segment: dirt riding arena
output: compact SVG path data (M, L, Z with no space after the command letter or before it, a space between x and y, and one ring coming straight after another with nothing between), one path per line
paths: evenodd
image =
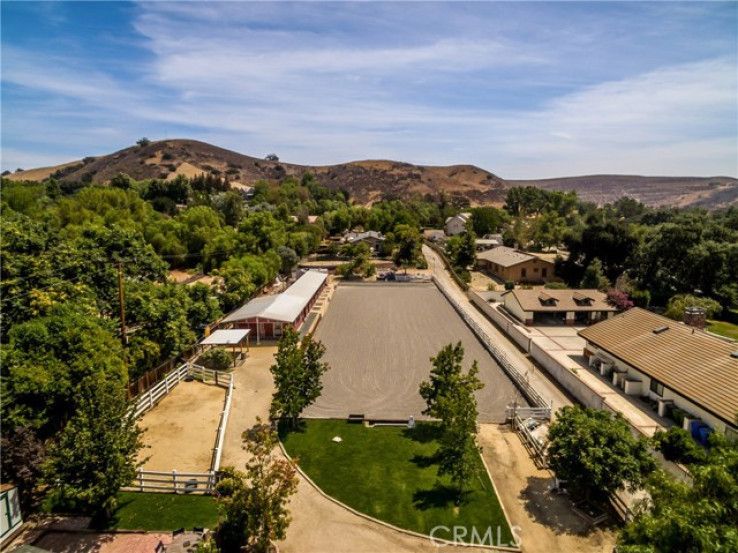
M428 379L431 366L430 359L447 343L461 341L465 349L464 365L467 369L476 358L480 369L479 375L485 386L477 395L480 422L503 422L506 405L516 399L522 401L514 386L447 301L433 284L390 283L386 284L350 284L342 283L335 292L332 302L316 333L316 338L326 345L325 359L332 368L324 375L322 396L303 413L307 417L343 418L351 414L363 414L372 419L405 419L412 414L418 420L425 405L418 392L419 384Z
M143 441L148 447L141 452L141 458L149 457L142 468L150 471L207 472L210 468L217 430L224 405L226 392L224 388L195 381L182 381L139 421L139 427L144 428Z

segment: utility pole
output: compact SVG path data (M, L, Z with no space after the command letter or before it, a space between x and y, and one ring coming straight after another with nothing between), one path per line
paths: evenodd
M121 319L121 341L124 348L127 344L125 317L124 294L123 289L122 266L122 262L118 260L118 270L119 292L120 309Z

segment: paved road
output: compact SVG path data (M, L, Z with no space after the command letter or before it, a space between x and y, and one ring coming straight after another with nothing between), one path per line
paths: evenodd
M478 311L465 294L460 290L447 271L442 261L436 252L424 244L423 252L434 275L439 283L459 304L487 334L494 341L498 348L504 351L507 358L518 370L522 374L526 376L531 384L548 403L556 410L560 407L574 403L540 368L536 367L526 355L502 332L484 315Z

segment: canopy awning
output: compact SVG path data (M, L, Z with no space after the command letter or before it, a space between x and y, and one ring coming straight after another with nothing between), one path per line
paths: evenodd
M250 333L250 329L220 329L213 331L211 335L203 339L200 343L200 345L239 345L248 335Z

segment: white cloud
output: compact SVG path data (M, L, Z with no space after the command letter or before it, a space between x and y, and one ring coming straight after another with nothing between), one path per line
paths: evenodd
M361 5L341 4L334 14L327 5L189 3L142 3L134 24L151 56L133 81L121 77L99 60L46 56L4 45L3 83L50 95L53 101L39 101L21 117L3 108L4 132L59 136L76 125L79 144L109 145L111 150L126 146L139 137L187 136L258 156L274 150L287 162L326 164L362 158L390 158L426 164L474 163L507 178L550 177L591 172L665 174L738 174L735 54L697 58L687 63L669 61L633 74L630 58L612 51L606 61L621 72L620 77L594 81L582 74L598 63L569 58L581 45L597 42L601 29L585 28L579 36L565 28L559 36L553 29L543 43L521 35L490 32L467 12L448 22L453 34L439 32L437 23L445 18L442 6L427 4L429 15L403 30L403 19L387 17L397 6L382 3L379 14L369 17ZM4 152L3 166L17 164L24 154L17 148Z

